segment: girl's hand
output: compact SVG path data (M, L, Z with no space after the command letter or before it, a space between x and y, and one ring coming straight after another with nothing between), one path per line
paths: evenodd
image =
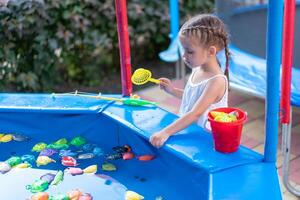
M160 81L159 86L160 84L160 89L161 89L172 95L173 95L174 91L174 86L172 84L170 79L165 78L161 78L159 79Z
M169 136L166 132L162 131L158 131L160 132L157 132L150 137L150 143L154 146L158 148L159 148L166 142L170 135Z

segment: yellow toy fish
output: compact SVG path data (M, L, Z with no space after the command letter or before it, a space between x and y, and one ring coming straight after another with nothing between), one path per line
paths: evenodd
M8 134L6 135L2 135L4 136L0 137L0 142L7 143L5 142L9 142L13 139L13 135L12 134Z
M127 191L125 195L125 200L140 200L144 199L144 197L137 193L133 191Z
M97 165L92 165L87 167L82 171L86 174L95 174L97 171Z
M32 166L28 163L21 163L17 165L16 164L15 168L22 168L22 169L26 168L30 168Z
M46 165L52 162L56 162L56 161L52 159L47 156L39 156L36 161L36 163L38 167L42 165Z

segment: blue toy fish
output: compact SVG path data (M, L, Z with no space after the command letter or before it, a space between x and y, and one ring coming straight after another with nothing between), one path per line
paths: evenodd
M101 148L97 147L96 146L93 150L93 154L96 156L100 156L104 154L103 150Z
M71 156L72 157L76 157L78 153L73 152L70 150L60 150L59 155L59 156L64 157Z
M49 148L45 148L47 149L43 149L40 153L39 156L51 156L55 154L56 153L58 153L58 151L54 149Z
M23 155L21 158L22 162L26 162L31 164L35 163L35 159L36 160L34 155L26 154L28 155Z
M23 135L17 134L13 134L13 140L16 141L22 142L23 141L27 141L31 139L30 137Z
M107 160L116 160L124 158L123 157L122 153L118 153L114 154L108 155L106 157Z

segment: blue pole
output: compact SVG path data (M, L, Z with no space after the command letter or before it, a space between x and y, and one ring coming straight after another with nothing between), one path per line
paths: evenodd
M169 37L171 38L171 41L173 41L176 37L178 33L179 29L179 4L178 0L169 0L170 15L171 27L170 27L171 29Z
M279 92L280 80L281 49L282 43L282 37L283 17L284 5L283 0L269 0L268 9L267 42L267 87L266 106L265 111L266 115L265 119L266 123L265 130L266 136L265 140L264 159L265 162L276 162L276 157L278 141L279 112L280 98Z

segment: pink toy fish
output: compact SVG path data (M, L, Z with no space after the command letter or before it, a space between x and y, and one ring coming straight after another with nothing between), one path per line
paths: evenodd
M83 170L81 168L69 167L71 168L67 168L66 171L68 173L74 176L76 175L80 175L83 174Z
M130 152L125 152L127 153L123 153L123 160L128 160L134 158L134 154Z
M144 155L136 157L139 159L137 160L144 161L149 161L154 159L156 157L153 155Z
M73 190L68 192L68 196L70 200L77 200L82 196L82 192L80 190L76 189L77 190Z
M88 193L83 193L81 196L81 198L80 196L78 200L92 200L93 199L91 195Z
M66 157L62 157L61 161L62 165L66 166L71 167L77 166L77 162L76 159L72 158L74 157L67 156Z

